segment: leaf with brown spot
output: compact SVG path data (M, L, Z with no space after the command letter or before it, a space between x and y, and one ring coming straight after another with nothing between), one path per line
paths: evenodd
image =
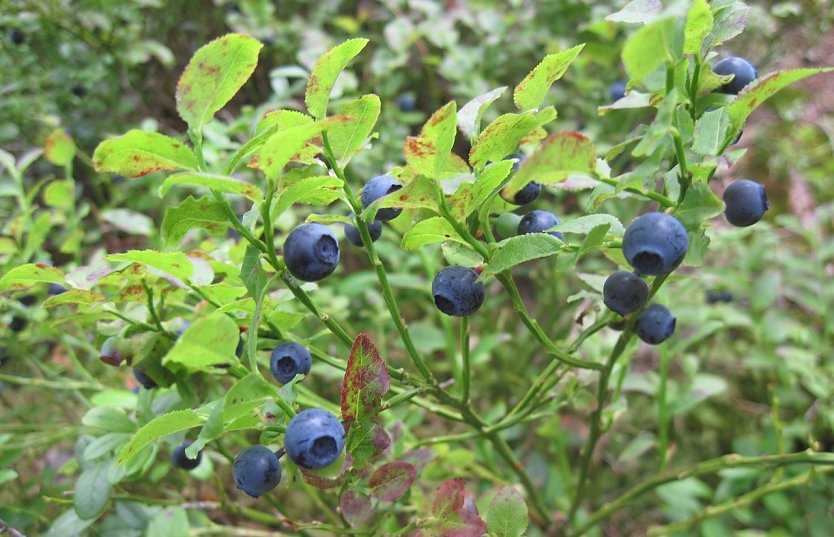
M295 158L310 140L332 125L346 122L350 119L342 116L334 116L320 121L279 130L265 140L258 150L256 158L249 162L249 166L261 170L269 178L276 178L286 165Z
M533 180L543 184L560 182L573 174L593 175L596 167L597 154L593 142L583 134L573 131L563 131L550 136L540 145L538 149L523 162L503 191L504 198L510 199L529 182Z
M167 273L184 281L189 281L194 271L194 266L185 253L179 252L162 252L151 250L132 250L124 253L105 256L106 261L119 262L138 263Z
M390 378L385 364L371 340L364 333L360 333L356 338L351 349L344 377L341 396L341 404L342 420L348 422L356 420L363 421L372 419L378 415L383 397L390 387Z
M456 219L462 221L471 214L479 210L491 195L497 190L510 174L514 161L506 160L494 164L483 170L473 184L463 184L448 201L451 210Z
M204 187L220 192L241 195L257 203L263 200L263 193L261 189L255 185L239 180L229 176L200 172L184 172L172 175L165 179L159 189L159 196L165 196L171 187L179 185L183 186Z
M0 279L0 291L11 289L18 289L30 287L38 283L51 283L58 284L63 286L67 285L61 270L55 267L41 263L30 263L15 267L8 271Z
M337 161L344 167L361 147L373 130L380 113L381 105L379 97L373 94L367 94L358 99L346 102L338 107L337 111L340 115L351 118L350 121L336 124L327 129L327 134L330 145Z
M538 108L544 100L549 89L556 80L560 79L585 46L585 44L581 44L566 50L547 55L514 89L513 99L516 106L523 111Z
M373 496L379 500L389 502L394 502L405 494L412 485L416 476L416 468L411 464L401 461L395 461L381 465L372 475L369 482Z
M105 297L100 293L94 291L77 289L72 289L50 297L41 305L45 308L55 307L66 304L91 304L106 301Z
M203 46L194 54L178 82L176 93L177 111L186 122L191 130L197 131L214 117L217 112L230 101L251 76L257 64L258 54L263 45L255 38L239 34L227 34Z
M170 245L179 244L190 229L201 228L213 236L221 236L226 232L228 225L228 220L223 203L204 197L197 199L189 195L179 206L166 208L160 231L163 239Z
M374 215L379 208L385 208L389 207L418 209L422 208L431 210L438 213L440 204L443 195L438 184L435 180L421 176L406 185L401 189L389 195L383 196L369 206L363 213L369 215L372 211Z
M415 175L422 175L433 178L440 178L445 168L455 140L457 125L456 103L453 101L448 103L434 113L424 125L419 136L415 137L411 136L406 138L403 148L408 167L412 170Z
M348 40L324 53L316 62L311 72L305 92L305 101L309 113L316 119L321 119L326 115L326 111L332 89L339 75L353 58L367 45L369 39L358 38Z
M159 133L139 130L130 130L124 135L103 141L98 146L93 155L93 160L96 171L116 173L129 177L139 177L155 171L182 169L193 170L197 168L196 158L191 148L172 138Z
M71 163L75 155L76 147L72 137L67 134L64 130L59 128L52 131L47 138L44 147L44 155L49 162L58 166L66 166Z
M458 478L445 481L439 486L432 504L431 512L434 519L438 522L432 528L437 535L459 537L480 537L487 531L487 525L479 516L476 507L467 490L463 479Z
M523 137L538 127L539 123L536 116L531 113L516 114L510 113L498 117L486 127L470 150L469 159L470 165L477 167L490 162L497 162L516 151Z

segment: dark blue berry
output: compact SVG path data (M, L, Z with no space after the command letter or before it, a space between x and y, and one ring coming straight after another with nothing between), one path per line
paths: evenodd
M82 98L86 95L87 91L85 87L81 84L74 84L71 89L71 92L76 96L80 98Z
M314 469L326 467L338 459L344 447L345 439L344 428L336 416L322 409L308 409L299 413L290 420L285 433L285 448L288 456L294 463L303 468Z
M525 215L518 224L518 235L533 233L545 232L560 223L559 219L555 214L542 210L533 210ZM563 234L559 232L549 232L549 234L563 240Z
M641 313L634 326L635 332L642 341L654 345L661 343L673 335L675 329L676 319L666 307L658 304L652 304Z
M485 293L483 284L477 281L478 274L470 268L461 266L448 266L439 271L432 282L432 294L436 307L442 312L451 316L467 316L477 311L484 301Z
M306 348L299 344L294 342L284 342L275 347L271 354L270 365L270 369L274 377L283 384L290 382L297 374L306 375L310 372L312 362L310 353Z
M125 355L116 347L117 339L118 338L112 337L105 340L102 345L100 352L100 360L109 365L118 366L124 361Z
M200 464L202 457L201 451L197 454L196 458L192 459L187 457L185 451L193 442L187 439L185 442L174 449L171 456L171 461L172 465L178 468L186 470L191 470L195 468Z
M266 446L256 445L248 448L238 454L233 463L233 475L236 487L251 496L257 498L274 489L280 482L282 475L280 463L276 454Z
M156 382L152 378L142 371L134 368L133 373L134 377L144 388L149 390L157 387Z
M538 197L542 189L542 185L534 181L530 181L520 190L516 193L511 202L516 205L524 205L532 202Z
M711 290L706 292L706 296L705 299L708 304L713 304L722 302L729 303L733 301L733 295L729 292L725 290L721 291L717 290Z
M9 39L13 44L18 45L22 44L25 40L25 36L24 32L16 28L14 28L9 31Z
M626 83L621 81L617 81L612 83L609 87L609 97L612 102L616 101L623 98L626 93Z
M330 275L337 267L340 255L338 242L335 236L326 226L316 223L301 224L290 232L284 244L283 255L288 269L293 276L302 281L318 281Z
M359 231L355 226L346 223L344 229L346 239L355 246L362 247L363 245ZM382 233L382 222L378 220L374 220L372 223L368 224L368 228L372 241L374 242L379 239Z
M410 95L404 94L399 97L397 101L397 105L399 109L403 112L407 112L414 111L417 107L417 103L415 98Z
M646 303L649 292L648 286L641 278L630 272L622 270L614 273L606 279L603 289L603 296L605 305L613 311L623 316L627 315L641 308Z
M14 315L11 320L8 326L14 332L19 332L23 330L28 324L28 320L24 317L18 315Z
M744 179L733 182L724 190L723 198L726 206L725 211L725 216L732 225L739 227L746 227L757 223L768 209L769 205L764 186L752 180Z
M623 253L628 262L642 274L653 275L666 274L672 272L683 260L688 248L688 237L685 227L675 218L665 213L653 212L641 216L635 219L628 227L623 238Z
M365 184L360 195L363 209L366 208L378 199L394 192L402 188L402 186L397 180L390 176L386 175L380 175L372 178ZM388 221L397 217L402 212L402 208L384 208L377 210L376 219L382 221Z
M733 79L719 89L720 92L730 94L737 94L746 86L758 77L757 69L747 60L740 57L732 56L721 60L714 65L713 70L714 73L723 76L734 75Z
M48 287L48 294L54 296L54 295L58 295L63 293L67 290L62 286L60 285L55 283L51 283Z

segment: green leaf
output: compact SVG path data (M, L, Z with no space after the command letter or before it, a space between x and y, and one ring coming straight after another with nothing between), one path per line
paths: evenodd
M538 108L544 100L552 84L563 76L567 69L586 45L581 44L567 50L547 55L515 88L513 98L516 107L523 111Z
M182 169L194 170L197 166L197 161L192 149L188 146L170 137L158 133L139 130L130 130L124 135L104 141L97 146L93 156L93 160L96 171L117 173L129 177L139 177L155 171Z
M533 180L544 184L559 182L574 174L594 175L597 159L596 150L591 140L581 133L570 131L563 131L552 135L542 142L538 149L523 162L503 192L504 198L511 199L524 185Z
M206 420L191 409L185 409L170 412L158 416L143 426L133 437L129 443L122 448L116 462L121 465L151 443L165 436L201 425Z
M172 186L179 185L206 187L219 192L235 194L243 196L257 203L263 199L263 193L260 188L252 184L227 176L201 172L185 172L168 176L159 188L159 196L165 196Z
M372 459L384 451L390 444L390 438L381 426L373 420L368 419L366 420L356 421L351 423L346 440L346 451L350 454L353 459L353 466L359 468Z
M478 137L469 154L469 163L473 166L480 166L490 162L497 162L516 151L522 139L529 133L538 127L539 123L535 115L531 113L515 114L503 114L490 123Z
M653 22L645 26L630 36L623 47L622 56L622 61L628 74L632 81L642 81L664 63L673 61L673 56L671 52L674 32L674 19L665 18Z
M258 296L259 292L266 284L266 275L261 263L260 250L255 246L250 244L246 248L240 274L241 279L252 297Z
M111 489L111 485L106 477L113 461L104 461L97 464L81 473L75 484L73 496L75 511L79 518L83 520L95 519L104 512Z
M480 208L510 174L513 164L512 160L505 160L489 166L482 171L474 183L465 183L461 185L452 197L448 201L451 212L458 220L463 220L471 214Z
M186 510L181 507L168 507L160 511L155 517L151 519L147 527L146 535L157 537L186 537L190 535L189 530L190 526Z
M47 138L44 147L44 156L50 162L58 166L66 166L71 163L75 155L76 147L72 138L64 130L59 128L52 131Z
M228 392L225 397L225 404L223 414L223 422L229 423L245 415L250 413L266 401L275 397L277 391L275 387L269 384L259 375L252 373L237 381Z
M595 226L588 232L586 237L579 249L568 255L560 256L557 261L557 270L562 271L573 270L581 257L589 252L596 250L601 245L611 226L610 222L604 222Z
M211 236L222 236L228 228L228 222L223 203L204 197L199 199L189 196L178 207L167 207L165 213L161 227L161 235L168 245L178 245L188 231L195 228L205 229Z
M291 183L279 185L279 192L273 203L272 214L275 219L295 203L303 203L311 205L328 205L339 199L343 192L344 184L342 180L336 177L326 176L318 176L316 177L307 177Z
M74 508L70 508L54 520L46 533L46 537L77 537L82 535L88 527L92 525L95 521L94 519L84 520L78 517Z
M88 427L108 432L127 433L133 433L136 429L136 425L122 410L110 407L94 407L87 412L82 419L82 424Z
M704 44L704 49L708 50L725 42L742 33L745 27L750 9L745 3L739 1L735 2L724 2L724 5L716 7L713 13L714 21L712 31L707 37Z
M778 71L757 79L743 89L736 99L731 102L727 109L730 117L731 132L735 133L739 132L748 116L760 105L780 90L787 86L804 78L818 74L832 72L834 68L807 68Z
M687 13L684 35L684 53L689 54L700 55L702 44L707 36L712 30L713 22L713 15L709 3L705 0L695 0Z
M655 21L661 11L662 6L659 0L633 0L627 4L619 11L605 17L605 21L628 23L639 23L646 24Z
M381 110L381 105L379 97L373 94L367 94L358 99L346 102L338 107L336 111L338 115L351 118L350 120L332 125L327 131L328 140L336 160L344 167L361 147L373 130Z
M376 214L376 210L380 208L394 207L418 209L423 208L437 212L443 195L436 181L426 177L421 176L406 185L401 189L390 195L385 196L376 201L363 212L364 215Z
M274 178L278 176L286 165L291 161L302 157L300 151L306 146L311 139L317 136L324 130L336 124L349 122L350 118L339 116L334 116L317 122L281 130L272 135L262 144L254 158L249 162L248 166L259 169L269 178Z
M587 234L599 226L606 225L610 226L611 232L620 235L625 234L625 229L621 222L614 216L607 214L591 214L560 223L550 230L554 231L570 233Z
M419 136L410 136L405 139L403 148L408 167L417 175L421 175L433 178L441 177L446 165L455 140L457 125L456 103L451 101L434 113L424 125Z
M420 221L405 233L403 237L401 246L403 250L412 251L427 244L451 240L466 244L465 240L461 238L448 221L442 217L432 217Z
M10 270L0 278L0 291L11 289L20 289L30 287L38 283L54 283L65 286L67 285L63 274L60 269L54 267L43 263L31 263L15 267Z
M689 186L683 200L674 215L687 229L697 228L705 221L722 213L724 209L724 204L710 189L706 184L698 182Z
M193 322L177 340L174 345L162 360L163 365L174 363L183 365L188 371L197 371L210 369L216 365L237 363L235 352L239 339L239 329L236 322L226 315L219 313L215 313L207 317L200 318Z
M722 107L716 110L705 112L697 121L695 127L694 141L691 148L693 152L702 155L711 155L715 156L719 154L727 137L730 121L729 115L726 108Z
M526 532L529 521L527 506L521 494L514 487L505 487L499 491L490 504L487 516L487 525L489 533L499 537L521 537Z
M179 115L189 126L192 131L198 131L213 118L216 113L231 100L253 73L257 64L259 52L263 45L252 37L239 34L228 34L210 42L199 49L190 60L177 85L176 92L176 104Z
M198 436L186 450L186 456L193 459L197 457L199 452L210 442L222 436L224 429L224 407L225 399L221 398L205 405L200 410L210 409L208 416L202 427Z
M564 243L557 238L547 233L532 233L509 238L498 243L495 253L491 256L485 269L479 277L482 281L488 275L500 273L526 261L552 256L562 251Z
M60 294L49 297L41 306L45 308L49 308L67 304L92 304L105 301L105 296L100 293L90 290L70 289Z
M350 422L357 421L361 422L375 418L379 412L383 397L390 387L390 377L386 366L372 342L364 333L360 333L356 338L351 349L343 381L341 396L341 406L342 420Z
M282 311L283 310L273 310L268 316L269 321L280 329L283 330L290 330L302 320L306 315L302 313Z
M179 252L162 252L151 250L132 250L125 253L119 254L112 254L105 257L107 261L138 263L160 270L185 281L189 281L194 273L194 266L186 254Z
M502 86L472 99L463 106L457 113L457 121L459 130L470 139L470 142L474 142L480 131L480 123L485 112L495 100L496 100L506 91L507 87Z
M356 38L347 41L331 49L320 57L315 64L309 77L305 93L305 101L309 113L316 119L322 119L325 115L331 91L339 75L348 64L367 44L369 40L362 38Z
M148 237L153 234L155 227L153 219L141 213L127 209L119 208L104 209L99 213L102 219L119 230L129 234L140 235Z
M67 180L58 180L49 183L44 190L43 195L44 202L52 207L69 208L73 206L75 201L74 182Z

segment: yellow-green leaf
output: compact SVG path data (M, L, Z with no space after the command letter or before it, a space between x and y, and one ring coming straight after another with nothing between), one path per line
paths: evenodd
M584 43L566 50L547 55L515 88L513 96L514 102L519 109L523 111L538 108L542 103L553 83L562 77L568 68L584 47Z
M117 173L128 177L139 177L155 171L182 169L195 169L197 165L196 157L190 147L174 139L159 133L139 130L131 130L124 135L104 141L98 145L93 156L94 164L96 171Z
M305 101L309 113L316 119L322 119L325 115L331 91L339 75L348 64L367 44L369 40L362 38L355 38L347 41L331 49L319 58L313 68L308 81L305 94Z

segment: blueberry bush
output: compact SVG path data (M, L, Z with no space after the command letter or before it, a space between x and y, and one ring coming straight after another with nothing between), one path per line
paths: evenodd
M133 99L164 91L158 116L149 104L131 121L112 123L99 117L91 131L80 130L58 102L29 107L11 85L17 128L0 129L4 141L30 128L46 133L39 146L3 150L0 253L3 331L0 370L0 533L126 536L249 535L533 536L628 535L829 535L834 525L829 503L834 489L833 315L834 206L820 183L811 208L799 215L787 210L770 177L738 175L748 149L738 141L751 119L804 80L831 80L830 68L817 65L769 70L729 51L757 11L738 1L634 2L614 7L602 2L492 4L469 10L457 3L390 2L384 17L365 5L348 17L342 4L243 2L205 10L185 9L183 35L206 43L180 59L162 40L140 39L142 16L165 18L164 6L103 3L99 18L86 2L74 13L39 2L15 4L4 46L45 47L33 30L52 21L87 43L77 54L106 50L96 77L54 68L59 83L77 75L68 102L89 98L90 82L124 74ZM164 67L158 79L137 79L131 68L157 58ZM102 110L126 100L114 85L94 96ZM298 57L302 63L262 70L263 57ZM232 30L212 39L202 33L216 17ZM325 22L346 38L322 48ZM290 15L316 24L300 38ZM506 46L507 37L527 35L534 47ZM36 117L41 106L59 111L60 121ZM422 60L409 70L411 45ZM152 31L177 31L169 20Z

